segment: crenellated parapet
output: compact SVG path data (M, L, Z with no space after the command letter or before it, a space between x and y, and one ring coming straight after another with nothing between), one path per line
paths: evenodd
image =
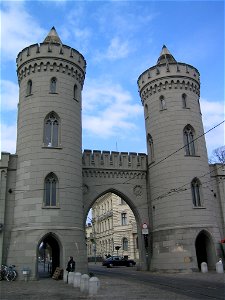
M43 43L39 44L34 44L30 46L25 48L18 54L17 59L17 73L19 82L31 74L36 72L40 72L51 71L64 73L70 76L75 77L82 86L85 78L86 66L86 62L82 54L76 50L68 46L62 44L56 43Z
M170 63L166 64L160 64L152 67L147 70L139 76L138 81L139 92L143 103L147 98L153 94L159 93L163 91L167 91L171 89L176 89L187 90L191 91L199 96L200 94L200 75L197 69L190 65L183 63Z
M135 170L146 171L147 167L147 161L146 154L142 153L137 154L137 153L118 152L114 151L110 152L111 151L85 150L84 149L83 156L83 170L86 168L91 169L91 168L95 169L120 170Z

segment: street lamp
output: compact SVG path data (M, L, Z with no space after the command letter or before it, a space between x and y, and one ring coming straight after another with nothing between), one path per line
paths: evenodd
M118 246L115 246L115 250L117 251L117 257L118 255L118 250L122 247Z

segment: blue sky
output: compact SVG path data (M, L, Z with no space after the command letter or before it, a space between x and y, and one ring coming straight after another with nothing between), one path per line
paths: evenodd
M42 42L52 27L55 27L63 43L76 49L83 54L87 62L87 72L83 92L83 149L90 149L133 152L146 152L146 143L143 110L138 92L137 83L138 76L151 66L155 65L164 43L178 62L184 62L192 65L198 69L201 75L201 96L200 100L205 131L224 120L224 1L70 1L62 0L60 1L1 1L1 8L1 149L12 153L16 152L16 129L18 94L15 59L19 51L31 44ZM214 149L224 144L224 124L206 135L209 157Z

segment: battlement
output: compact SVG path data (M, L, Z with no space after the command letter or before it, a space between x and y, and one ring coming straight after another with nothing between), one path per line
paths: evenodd
M150 90L150 86L154 87L157 90L160 85L163 81L168 83L173 81L175 84L178 80L182 87L183 82L186 86L189 81L189 86L193 86L193 89L199 92L200 82L200 75L197 69L190 65L183 63L170 63L168 64L164 64L156 65L150 68L141 74L138 79L138 85L140 94L142 95L143 90L146 90L147 85Z
M88 150L84 150L83 155L83 168L91 168L108 169L112 169L135 170L139 170L146 171L147 165L147 161L146 154L142 153L135 153L121 152L111 151L113 152L108 151Z
M66 73L76 78L80 82L82 86L84 81L86 69L86 62L82 54L81 54L76 50L68 46L60 44L48 43L42 43L40 44L34 44L24 49L18 54L17 59L17 70L18 78L19 82L25 77L32 73L43 71L53 71Z

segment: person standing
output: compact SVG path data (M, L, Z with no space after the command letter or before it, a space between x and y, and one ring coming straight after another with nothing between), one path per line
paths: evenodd
M74 272L75 270L75 261L74 261L72 256L69 257L69 262L68 260L66 271L70 272Z

